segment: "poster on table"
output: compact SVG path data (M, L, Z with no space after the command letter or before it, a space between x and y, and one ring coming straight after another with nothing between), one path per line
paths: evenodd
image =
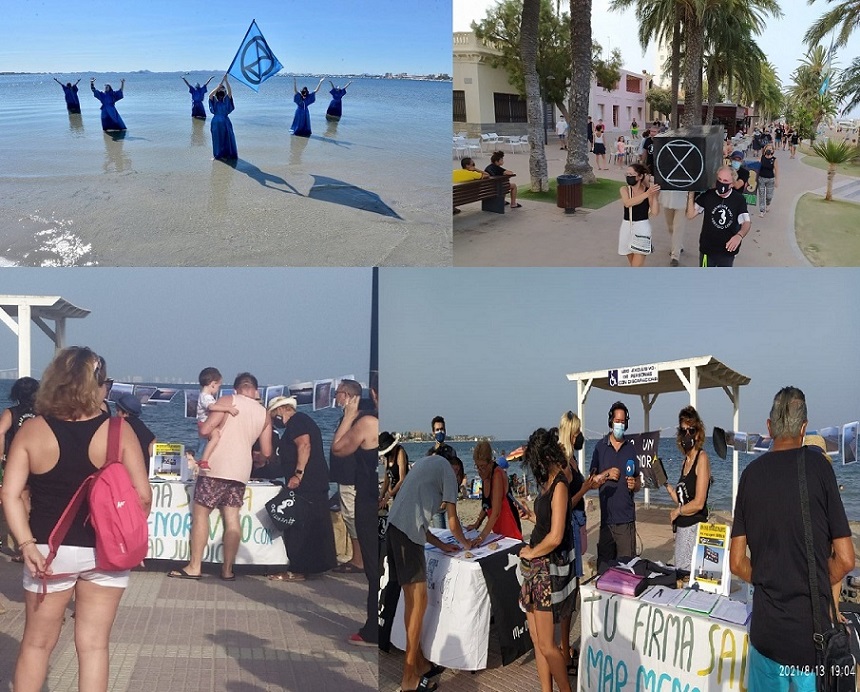
M580 692L649 691L722 691L741 692L747 690L749 643L746 627L671 607L626 597L598 592L591 584L581 587L581 640L577 688Z
M639 433L625 436L631 439L634 444L634 454L638 472L641 476L643 487L652 489L661 488L665 483L665 472L658 456L658 452L660 436L660 430L656 431Z
M297 405L308 405L313 403L314 387L314 382L303 382L289 385L288 387L289 395L295 397L297 401Z
M843 457L843 464L846 465L858 461L858 429L860 429L860 422L852 422L843 426L842 435Z
M690 585L697 584L700 589L725 596L729 595L731 577L729 567L730 531L728 525L700 522L697 526L696 538L691 563Z
M194 485L190 483L155 481L151 483L153 497L152 509L148 519L149 531L149 549L146 559L158 559L187 561L190 556L191 507ZM236 564L277 565L286 565L286 554L281 532L274 528L264 507L265 503L280 492L280 486L251 482L246 487L240 514L240 541ZM204 562L223 562L223 525L220 512L213 512L210 517L209 535L203 558Z
M150 478L158 478L166 480L190 480L191 472L184 458L184 444L177 443L156 442L153 448L153 454L150 460Z
M315 380L313 391L313 411L329 408L333 405L333 379Z

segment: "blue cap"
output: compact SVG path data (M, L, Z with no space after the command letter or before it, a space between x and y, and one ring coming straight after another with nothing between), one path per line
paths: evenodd
M128 414L139 417L142 411L142 407L139 399L131 393L126 392L118 396L116 403L117 407Z

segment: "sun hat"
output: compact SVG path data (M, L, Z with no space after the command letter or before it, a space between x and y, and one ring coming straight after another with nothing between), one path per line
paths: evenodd
M297 409L297 401L295 397L277 396L270 401L267 406L267 410L269 413L283 406L290 406L294 409Z
M830 463L832 463L832 459L827 452L825 440L823 436L816 434L804 435L803 444L804 445L818 448L824 455Z
M378 441L378 452L379 456L383 456L389 453L400 442L400 435L398 434L392 435L390 432L384 431L379 434Z

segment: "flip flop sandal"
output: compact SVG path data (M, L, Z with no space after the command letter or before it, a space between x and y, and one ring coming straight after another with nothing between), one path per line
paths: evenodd
M271 581L286 582L296 582L305 581L305 576L290 572L286 572L288 573L284 573L267 575L267 579Z
M430 682L426 676L421 678L418 686L413 690L405 690L401 687L399 692L435 692L438 688L438 684Z
M203 575L195 575L189 574L183 569L176 569L178 570L173 570L167 573L167 577L172 578L182 579L189 580L200 580Z
M349 574L356 573L364 573L364 568L359 568L350 562L346 562L331 570L332 572L339 573L345 573Z
M231 582L236 580L236 574L229 575L231 576L220 575L220 580L225 581Z
M442 666L437 664L431 664L431 667L422 677L429 680L429 679L437 676L443 673L446 669Z
M513 209L518 208L522 208L522 205L520 203L516 203L518 204L512 206L511 208Z

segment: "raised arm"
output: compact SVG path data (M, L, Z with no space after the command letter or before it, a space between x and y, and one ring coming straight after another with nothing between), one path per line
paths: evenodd
M77 86L80 81L80 77L74 84L74 86Z
M53 77L53 80L59 84L61 86L63 86L63 84L55 77Z
M204 88L208 87L208 85L214 77L215 76L211 76L204 84L203 86Z
M232 89L226 74L225 75L222 81L226 89L227 95L228 97L232 99Z
M351 80L347 82L348 83L341 88L345 91L351 84Z
M190 83L186 80L184 76L181 77L181 78L184 83L190 88L192 88L191 87Z
M123 78L122 77L120 84L120 90L124 90L125 79Z
M297 86L297 81L295 77L294 78L294 93L299 93Z
M333 90L337 88L331 80L329 80L329 84L330 84Z
M314 91L314 93L316 93L320 90L321 86L324 81L324 78L321 78L318 84L318 85Z

